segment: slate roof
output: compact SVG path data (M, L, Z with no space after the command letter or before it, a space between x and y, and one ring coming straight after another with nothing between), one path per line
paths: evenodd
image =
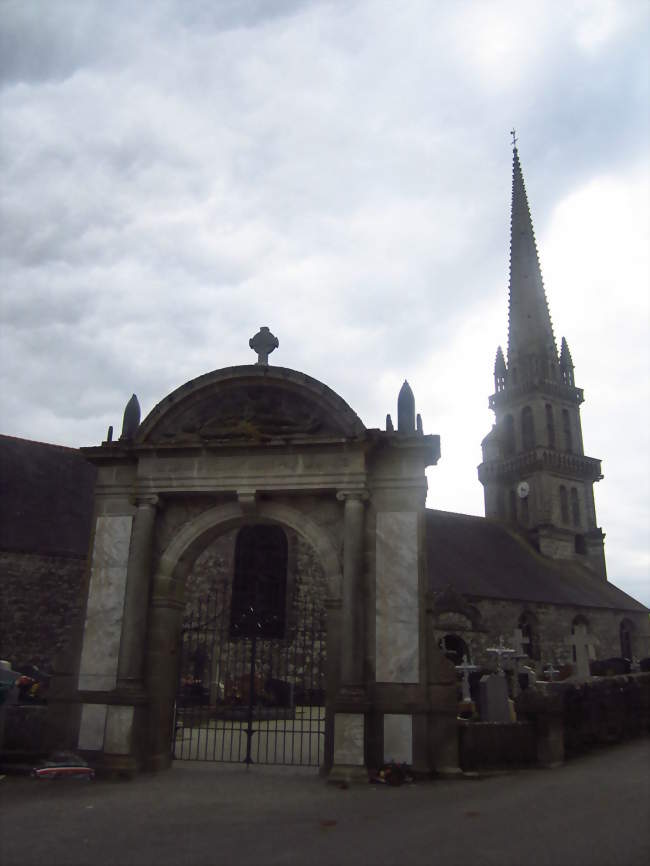
M532 548L525 538L501 522L473 516L428 509L426 513L427 552L430 592L439 592L450 586L467 598L489 598L619 610L646 611L644 606L612 584L601 580L580 564L548 559Z
M46 555L62 555L87 556L93 506L93 496L96 468L87 462L79 450L7 436L0 434L0 549L7 551L24 551Z

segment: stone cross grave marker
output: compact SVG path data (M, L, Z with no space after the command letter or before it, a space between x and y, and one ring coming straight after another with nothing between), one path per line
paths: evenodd
M513 697L516 697L520 691L519 677L520 669L520 663L525 660L529 659L529 656L525 649L525 645L529 641L525 641L523 632L520 628L514 629L513 638L514 652L511 658L513 659L515 667L513 682Z
M549 682L553 682L556 675L560 673L559 669L555 668L552 663L548 663L550 664L545 668L543 672L549 677Z
M504 677L505 675L503 668L502 659L515 655L515 649L505 647L503 636L499 636L499 645L496 647L492 647L486 648L486 652L495 655L497 659L497 673Z
M467 656L465 654L461 664L455 666L457 671L461 672L463 676L462 683L462 702L471 702L471 697L469 681L469 674L478 670L479 670L478 666L472 664L467 660Z

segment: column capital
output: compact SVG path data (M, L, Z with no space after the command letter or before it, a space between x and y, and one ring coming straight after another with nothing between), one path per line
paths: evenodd
M132 498L137 508L144 507L148 507L156 509L162 507L162 500L160 496L156 494L144 493L140 494L137 494Z
M338 501L355 501L366 502L369 498L368 490L363 489L359 490L337 490L336 497Z

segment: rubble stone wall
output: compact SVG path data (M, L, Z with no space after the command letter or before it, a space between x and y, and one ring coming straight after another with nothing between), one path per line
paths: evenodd
M65 651L73 638L81 618L87 580L86 557L0 551L0 658L10 660L13 666L28 664L35 665L47 673L53 670L57 656Z

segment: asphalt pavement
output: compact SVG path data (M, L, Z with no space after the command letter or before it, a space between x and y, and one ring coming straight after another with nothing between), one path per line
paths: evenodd
M74 866L168 866L299 864L309 866L356 864L462 866L646 866L650 861L650 740L639 740L591 753L555 770L528 770L474 780L422 782L397 788L367 784L342 789L325 783L314 770L179 762L170 770L125 781L35 780L22 777L6 777L0 781L0 863L4 866Z

